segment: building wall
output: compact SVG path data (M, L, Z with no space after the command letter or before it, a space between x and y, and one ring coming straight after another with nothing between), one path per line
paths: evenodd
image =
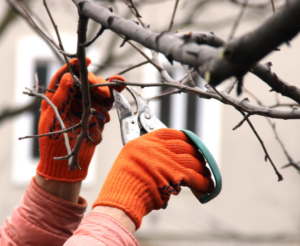
M264 142L273 160L284 177L284 181L278 183L276 176L269 163L264 161L264 154L258 141L246 123L236 131L231 130L243 117L231 107L221 104L220 109L219 129L206 128L208 132L218 131L218 158L223 180L223 190L217 198L202 206L192 195L188 188L184 188L179 196L173 196L166 210L154 211L145 217L141 228L136 234L142 245L209 245L300 245L300 185L300 175L292 168L280 169L287 161L266 119L257 115L250 118ZM1 111L15 102L16 86L20 77L17 73L18 55L18 44L22 38L37 35L20 18L0 39L0 71L1 75L0 106ZM14 119L0 123L0 198L0 223L4 222L19 201L27 185L18 185L12 180L13 169L12 164L14 157L13 151L17 140L14 134ZM99 192L111 165L122 147L116 111L112 109L111 114L111 122L105 126L103 141L97 149L94 159L95 166L92 172L94 179L82 188L82 196L88 200L90 209ZM224 1L213 1L210 10L198 14L199 25L190 27L195 30L213 31L224 39L228 37L232 24L240 9ZM289 47L283 45L280 52L273 53L262 62L272 61L274 71L288 82L299 87L299 74L297 54L300 50L300 39L296 38ZM48 1L62 34L72 36L76 44L76 27L77 21L76 10L72 3L66 2ZM159 31L165 30L172 12L173 1L165 1L151 6L141 6L140 11L145 21L151 24L152 30ZM276 125L281 139L296 161L300 160L299 147L299 120L290 121L276 120ZM267 105L275 104L276 99L267 86L252 75L246 75L245 87L254 93ZM106 47L113 36L107 31L94 45L90 54L94 59L102 61L106 54ZM250 12L245 16L245 20L237 31L237 36L258 26L266 16ZM121 60L116 64L135 64L144 59L126 46L130 53L125 60ZM133 81L145 80L145 67L126 74L127 79ZM41 16L48 28L53 30L45 14L43 7L38 1L34 1L33 10ZM101 76L105 77L117 72L116 67L102 71ZM125 15L125 8L119 4L115 10L118 14ZM178 20L184 19L184 6L180 6ZM215 111L205 117L213 124ZM65 44L67 52L75 52L71 44ZM153 18L154 13L159 13L161 19ZM223 17L227 22L216 24ZM1 2L0 7L6 7L6 2ZM241 97L248 97L253 102L252 98L244 93ZM290 101L280 97L281 102ZM26 97L19 92L18 97ZM23 136L29 134L24 129ZM207 104L215 103L210 99ZM3 14L3 10L0 14L0 21ZM93 22L89 28L94 28ZM122 49L116 52L123 53Z

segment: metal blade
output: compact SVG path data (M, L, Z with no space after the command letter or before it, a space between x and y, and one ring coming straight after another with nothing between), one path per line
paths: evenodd
M129 103L120 93L115 90L113 90L114 100L115 98L115 104L117 111L120 123L126 118L132 116L133 114Z
M137 113L139 113L145 111L146 109L150 111L148 104L148 103L145 99L139 92L138 90L131 86L127 86L126 88L130 93L133 97L136 103L137 107Z

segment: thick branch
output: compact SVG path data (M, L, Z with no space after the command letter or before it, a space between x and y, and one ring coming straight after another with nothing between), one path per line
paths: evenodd
M98 5L91 0L72 0L81 10L82 14L90 18L115 32L123 35L132 40L134 40L148 48L162 53L171 60L175 60L196 67L202 66L201 71L201 76L206 78L211 83L215 85L232 76L242 76L256 63L283 43L293 38L298 32L300 28L300 1L295 1L287 6L280 12L274 15L260 27L250 33L232 41L228 44L225 50L210 47L193 43L185 43L184 40L177 38L173 35L166 33L159 34L143 28L131 21L122 18L112 13L105 8Z
M257 76L272 88L272 90L277 92L284 96L288 97L288 98L292 99L300 104L300 89L295 86L289 84L272 72L269 66L260 63L256 63L250 70L250 72ZM188 35L184 33L179 33L175 35L178 37L184 39L188 42L195 42L198 44L207 44L214 47L220 47L225 45L225 41L222 39L211 33L204 33L194 32L187 36Z
M83 107L83 112L81 121L82 127L81 131L78 137L75 145L72 151L73 156L71 158L69 162L69 170L72 171L74 170L76 165L80 169L79 157L79 153L84 140L88 135L88 129L89 117L91 114L91 102L89 86L87 66L86 60L85 47L79 44L86 44L86 36L88 21L89 19L79 13L78 29L77 33L78 33L77 55L79 63L79 68L81 84L82 97Z

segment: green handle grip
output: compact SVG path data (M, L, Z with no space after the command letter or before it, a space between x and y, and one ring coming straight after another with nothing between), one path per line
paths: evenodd
M183 132L189 137L198 148L201 152L205 158L213 174L215 181L215 186L214 190L210 193L205 195L200 198L198 198L201 203L203 204L208 202L217 196L220 192L222 188L222 180L220 172L217 164L214 158L210 152L204 144L199 138L199 137L192 132L187 130L180 130Z

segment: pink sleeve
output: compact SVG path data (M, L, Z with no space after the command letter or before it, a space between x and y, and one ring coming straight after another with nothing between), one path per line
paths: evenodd
M95 213L91 212L83 220L74 234L63 246L81 246L85 245L94 246L104 246L108 245L121 246L140 246L140 245L132 234L126 229L116 220L109 216L104 214Z
M76 230L82 219L87 205L86 200L80 197L78 204L70 203L52 195L40 188L35 182L33 177L20 203L13 211L12 216L8 218L2 227L0 227L0 245L4 246L8 245L13 246L19 245L26 246L44 245L43 246L63 245L65 242L73 233Z

